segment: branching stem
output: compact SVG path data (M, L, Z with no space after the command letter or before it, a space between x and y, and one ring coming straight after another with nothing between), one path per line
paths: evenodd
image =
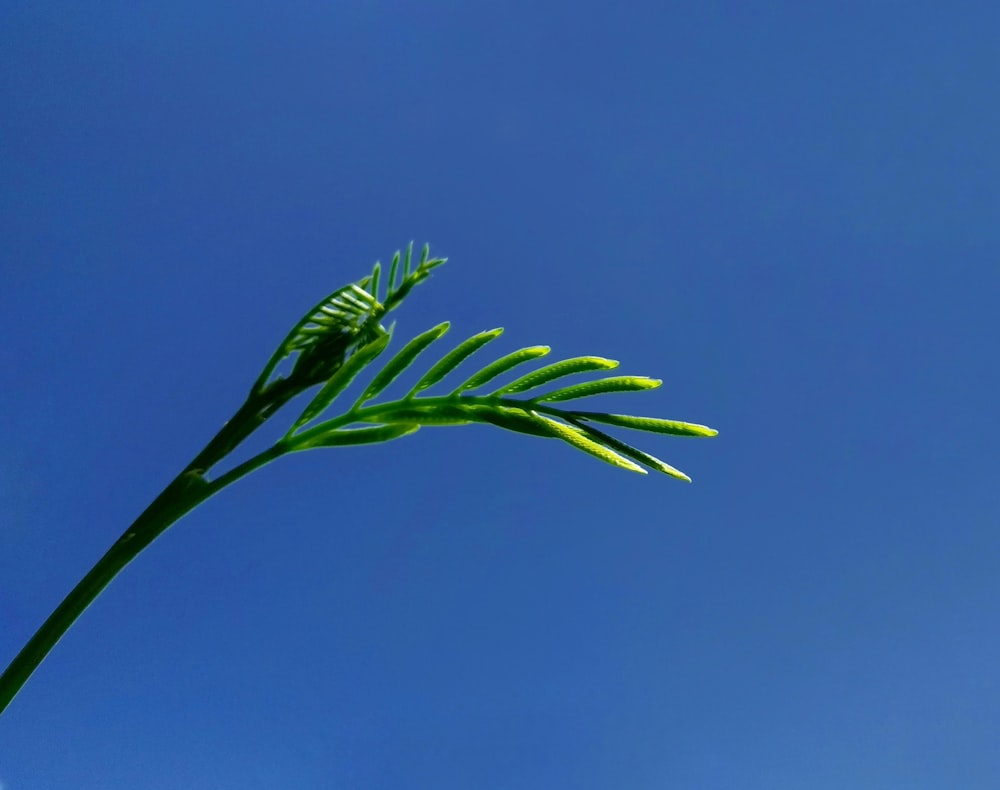
M598 357L578 357L547 366L487 395L467 395L517 366L548 354L548 346L531 346L508 354L481 369L446 396L420 396L474 352L501 334L499 328L469 337L424 374L403 399L365 406L409 366L424 349L443 335L449 325L442 323L414 339L391 359L347 412L307 428L385 347L391 334L377 320L394 307L444 259L429 259L426 246L416 269L411 269L412 244L403 262L402 279L396 283L400 253L393 258L385 301L378 301L379 264L370 278L336 291L301 319L272 357L243 405L181 473L165 488L63 600L0 676L0 710L1 714L58 641L106 587L134 558L175 522L231 483L285 454L313 448L387 441L406 435L423 426L486 423L517 432L561 440L614 466L644 473L647 468L689 481L687 475L654 457L595 428L593 422L652 432L711 437L718 432L704 426L653 418L567 410L550 405L602 393L643 390L658 387L661 381L644 377L612 377L566 387L531 397L508 397L576 373L614 368L618 363ZM291 399L317 385L323 386L289 431L275 445L212 479L209 472ZM297 354L291 373L270 381L277 364Z
M177 478L173 480L123 533L57 607L0 676L0 714L4 710L46 656L68 629L114 578L144 549L176 521L226 486L283 454L287 449L279 444L248 460L211 481L204 475L257 428L285 397L285 393L279 392L276 397L263 401L251 397Z

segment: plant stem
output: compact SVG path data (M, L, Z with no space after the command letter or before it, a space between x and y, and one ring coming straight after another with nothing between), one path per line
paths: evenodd
M154 501L118 539L59 605L0 676L0 712L3 711L48 653L73 623L122 569L171 524L206 498L200 495L209 488L199 477L200 485L193 483L190 475L181 475L169 484Z
M265 402L251 397L177 478L169 484L99 560L58 606L0 676L0 714L4 710L49 652L76 620L118 573L170 526L186 514L226 486L289 450L280 443L228 471L215 480L209 482L203 475L248 436L287 399L283 392L277 399L269 398Z

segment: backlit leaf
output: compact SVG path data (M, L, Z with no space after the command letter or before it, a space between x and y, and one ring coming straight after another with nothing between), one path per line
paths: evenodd
M415 432L421 426L411 423L400 423L367 428L333 430L297 444L293 442L294 450L300 450L324 447L351 446L389 441Z
M580 429L596 441L654 470L687 482L691 482L691 478L683 472L655 457L607 434L589 425L577 423Z
M646 474L645 469L605 446L585 436L582 430L565 424L542 415L536 415L551 429L553 434L575 447L584 451L612 465L631 471Z
M391 335L387 332L361 348L344 362L323 386L296 421L289 433L293 433L313 419L328 407L339 394L347 387L360 371L385 350Z
M658 387L662 384L661 380L638 376L621 376L602 379L571 386L548 393L533 399L539 402L556 402L563 401L600 394L616 392L646 390Z
M381 392L407 368L411 365L418 355L432 343L445 334L450 326L449 322L444 322L419 335L404 346L385 366L374 378L357 402L356 406L373 398Z
M439 382L463 361L479 349L499 336L504 331L501 327L476 334L464 341L433 366L417 383L411 391L411 395L428 388Z
M583 420L592 421L650 432L684 436L709 437L716 436L718 431L703 425L655 418L594 412L577 412L572 412L573 416Z
M590 357L579 357L565 360L546 366L508 384L495 392L496 395L508 395L528 391L558 378L582 372L613 369L619 365L618 361L592 356Z
M497 360L476 373L468 379L456 389L455 393L471 390L480 387L509 370L519 365L546 355L551 351L549 346L534 346L520 349Z

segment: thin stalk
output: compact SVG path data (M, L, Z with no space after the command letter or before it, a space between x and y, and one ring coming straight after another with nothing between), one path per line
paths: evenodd
M250 399L182 472L168 485L98 561L57 607L0 676L0 714L4 710L55 645L77 619L119 573L144 549L175 522L229 484L285 453L289 450L280 443L235 467L210 482L202 475L239 444L262 423L261 412L273 414L274 400L263 404Z

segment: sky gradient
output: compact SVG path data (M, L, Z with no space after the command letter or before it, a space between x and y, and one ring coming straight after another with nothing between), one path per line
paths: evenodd
M1000 14L995 3L847 3L349 2L148 3L0 3L0 663L6 663L118 535L235 411L275 346L308 307L413 239L450 260L397 311L397 344L443 320L453 321L448 343L499 325L507 329L490 354L546 343L557 357L593 354L621 360L620 372L663 378L662 389L595 400L592 407L706 423L721 431L712 441L617 433L691 474L694 484L618 471L564 445L479 426L425 430L388 445L297 454L255 473L186 517L127 568L73 627L0 719L0 783L5 790L261 788L659 788L993 790L1000 780L1000 487L996 483L1000 213ZM274 439L295 415L288 412L265 434Z

